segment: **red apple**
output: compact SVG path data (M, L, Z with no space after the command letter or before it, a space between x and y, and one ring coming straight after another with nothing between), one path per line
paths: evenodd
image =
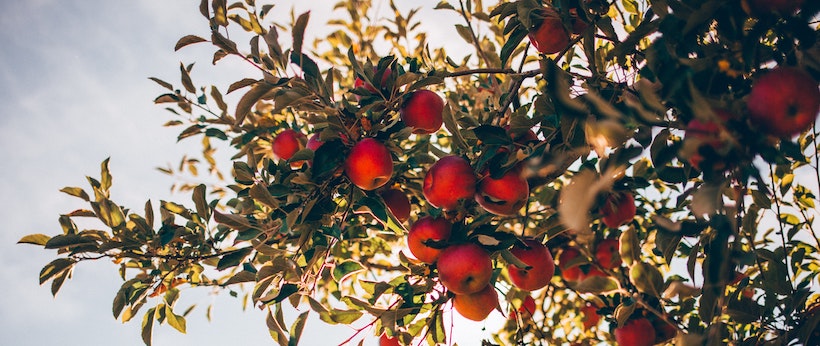
M660 344L668 341L676 337L678 332L677 327L667 322L662 319L658 318L653 321L653 327L656 333L656 337L653 344Z
M536 50L543 54L553 54L563 50L570 44L570 38L569 34L564 26L560 16L553 8L546 7L539 11L544 20L533 30L529 32L528 36L530 41Z
M810 128L814 123L820 111L820 90L818 90L818 82L806 72L798 68L790 67L777 67L762 75L755 81L747 98L747 107L750 120L762 131L778 137L790 137L798 134Z
M477 292L469 294L457 294L453 299L453 305L456 311L464 317L474 321L484 321L489 315L499 304L498 295L495 289L492 285L487 284Z
M442 158L430 167L424 178L423 187L423 194L425 198L432 206L448 210L452 210L458 207L459 200L466 199L474 196L476 187L476 178L472 168L467 160L459 156L451 155Z
M274 155L281 160L289 160L295 153L304 148L304 134L291 129L287 129L277 134L271 145Z
M603 223L608 227L613 228L617 228L626 223L633 220L636 214L636 207L633 195L628 191L622 191L620 192L614 192L610 193L601 209L602 219Z
M551 254L546 246L540 242L533 239L527 239L523 241L526 247L517 244L511 248L510 252L525 264L531 267L530 269L519 268L513 264L509 264L507 268L509 276L513 284L522 290L529 291L537 290L546 286L554 275L555 267L554 261Z
M619 239L605 239L598 243L595 249L595 257L597 262L602 268L610 270L620 267L622 263L619 252Z
M420 134L429 134L434 133L439 130L442 125L443 121L442 117L444 105L443 99L434 92L427 90L416 90L405 101L400 110L400 117L405 124L413 129L413 133Z
M571 28L572 33L578 35L582 33L587 29L588 25L583 19L579 16L577 7L569 9Z
M609 275L596 266L592 265L590 265L587 273L582 273L580 281L586 280L587 278L594 277L606 277Z
M597 312L598 308L591 304L588 304L581 308L581 312L583 316L582 322L585 330L589 330L592 326L596 326L599 322L601 317Z
M410 215L411 209L410 200L404 192L396 188L390 188L382 191L380 194L387 207L400 222L404 222L408 220Z
M413 223L408 233L408 247L413 256L423 262L430 264L435 263L442 251L441 248L432 247L426 244L428 241L440 242L448 240L450 236L452 228L452 223L444 218L435 218L431 216L425 216Z
M320 139L320 133L317 132L312 135L308 140L306 147L311 150L315 151L325 143Z
M618 345L625 346L653 346L656 335L655 331L651 323L648 319L641 317L627 321L622 327L614 329L614 334Z
M563 279L569 282L577 282L581 280L585 274L583 272L579 265L575 265L570 267L570 262L582 255L579 250L573 247L569 247L564 249L558 257L558 266L561 271L561 275Z
M385 333L380 336L379 341L379 346L401 346L401 345L398 338L394 338L389 336Z
M391 153L384 144L372 138L365 138L354 145L344 163L344 169L347 176L352 183L363 190L373 190L382 186L390 180L393 172L393 165Z
M534 315L536 308L536 302L532 296L527 295L523 300L520 307L511 309L510 312L509 319L517 319L519 314L521 314L522 319L530 319Z
M513 168L508 171L498 179L494 179L488 174L483 178L479 182L475 196L475 200L486 210L491 213L504 216L515 215L524 206L528 199L529 195L529 185L526 179L521 175L521 170L517 168Z
M466 294L475 293L483 289L488 285L493 273L493 268L492 261L488 253L480 246L474 243L465 243L463 244L451 245L444 249L440 254L437 261L437 265L440 281L447 289L456 294Z

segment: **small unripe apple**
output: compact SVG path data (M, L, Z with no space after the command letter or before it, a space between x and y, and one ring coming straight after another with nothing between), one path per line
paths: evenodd
M622 327L615 329L614 334L618 345L641 346L653 346L656 335L654 328L649 320L642 317L628 320Z
M583 277L585 275L579 265L571 266L570 268L570 262L582 255L579 250L573 247L569 247L562 250L561 254L558 257L558 266L561 271L561 277L568 282L579 282Z
M491 278L493 270L492 261L488 253L480 246L474 243L465 243L463 244L451 245L444 249L440 254L437 261L437 265L440 281L447 289L456 294L468 294L477 292L483 289L488 285Z
M603 223L608 227L613 228L617 228L624 224L633 220L636 214L636 207L634 197L630 191L623 191L621 192L614 192L610 193L601 209L602 219Z
M274 155L281 160L289 160L295 153L304 148L304 134L303 134L292 129L287 129L277 134L271 145Z
M440 129L443 123L443 115L444 103L443 99L434 92L429 90L418 90L413 92L405 101L400 110L400 116L403 122L409 127L413 129L412 133L421 134L429 134L434 133Z
M526 239L523 246L517 244L511 248L510 252L517 258L530 267L530 269L520 268L513 264L509 264L507 268L510 279L514 285L522 290L528 291L532 291L540 289L546 286L553 277L555 269L555 264L552 256L548 248L540 242L533 239Z
M379 346L401 346L401 345L398 338L394 338L389 336L386 334L382 334L379 339Z
M602 268L610 270L620 267L622 262L619 251L619 239L605 239L598 243L595 249L595 259Z
M564 26L560 16L557 11L552 8L546 7L539 11L543 17L543 21L532 31L529 32L528 37L534 48L542 54L553 54L561 51L567 47L570 42L570 38L569 34Z
M453 155L449 155L442 158L431 166L425 176L423 184L423 194L425 198L432 206L448 210L452 210L458 207L459 200L470 198L474 196L476 187L476 177L472 167L466 159Z
M410 215L411 209L410 200L404 192L396 188L384 189L380 194L387 207L400 222L404 222L408 220Z
M806 72L798 68L790 67L777 67L759 77L754 83L747 99L747 107L750 120L762 131L778 137L790 137L805 131L813 125L820 111L820 90L818 90L818 82Z
M382 186L390 180L393 172L393 165L391 153L387 147L382 143L372 138L365 138L354 145L344 163L344 170L347 176L352 183L363 190L373 190Z
M498 295L494 287L488 284L482 289L477 292L469 294L457 294L453 299L453 307L465 318L475 321L484 321L489 315L499 304Z
M487 211L494 214L504 216L515 215L527 202L529 195L529 185L527 179L523 177L519 168L513 168L508 171L498 179L494 179L488 174L483 178L479 182L475 196L475 200Z
M446 219L429 216L425 216L413 223L408 233L408 247L413 256L423 262L430 264L435 263L442 251L442 248L431 247L425 243L432 241L437 242L447 241L450 236L452 228L452 223Z

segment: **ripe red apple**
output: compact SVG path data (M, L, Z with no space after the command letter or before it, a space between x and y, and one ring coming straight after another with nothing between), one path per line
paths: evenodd
M521 314L522 319L530 319L534 315L536 308L536 302L532 296L527 295L523 300L520 307L516 308L518 309L513 308L510 310L509 319L517 319L519 314Z
M620 267L622 263L619 252L619 239L605 239L598 243L595 249L595 257L597 262L602 268L610 270Z
M790 67L777 67L762 75L755 81L747 98L747 107L750 120L762 131L778 137L790 137L805 131L813 125L820 111L820 90L818 90L818 82L806 72L798 68Z
M281 160L289 160L295 153L304 148L304 134L303 134L292 129L287 129L277 134L271 145L274 155Z
M611 192L610 193L601 209L602 219L603 223L608 227L613 228L617 228L626 223L633 220L636 214L636 207L633 195L630 191Z
M537 290L546 286L550 281L554 274L555 268L555 263L549 250L545 245L538 241L533 239L527 239L523 241L526 247L517 244L511 248L510 252L525 264L531 267L530 269L519 268L513 264L509 264L507 268L510 279L515 286L523 290L528 291Z
M379 341L379 346L401 346L401 345L398 338L393 338L389 336L385 333L380 336Z
M567 47L570 42L570 38L569 34L564 26L560 16L557 11L552 8L546 7L539 12L544 17L542 21L535 30L530 31L528 35L529 39L536 50L543 54L553 54L561 51Z
M523 177L519 168L513 168L508 171L498 179L493 179L488 173L479 182L475 196L475 200L486 210L491 213L504 216L515 215L524 206L528 199L529 195L529 185L526 178Z
M654 328L649 320L643 317L628 320L622 327L614 329L614 334L618 345L641 346L653 346L656 335Z
M442 251L442 249L429 246L425 243L429 241L441 242L449 239L452 228L452 223L446 219L442 218L435 218L431 216L425 216L413 223L408 233L408 247L410 251L418 260L430 264L435 263Z
M382 191L380 194L389 210L400 222L404 222L408 220L410 215L411 209L410 200L404 192L396 188L390 188Z
M423 184L423 194L425 198L432 206L448 210L452 210L458 207L459 200L466 199L474 196L476 187L476 179L474 171L467 160L459 156L451 155L442 158L431 166L425 176Z
M363 190L373 190L382 186L390 180L393 172L393 165L391 153L384 144L372 138L365 138L354 145L344 163L344 169L347 176L352 183Z
M492 276L493 268L492 261L488 253L480 246L474 243L465 243L463 244L451 245L444 249L440 254L437 261L437 265L440 281L447 289L456 294L468 294L477 292L485 288L488 284Z
M558 257L558 266L561 271L561 275L563 279L569 282L579 282L583 278L584 274L580 266L576 265L571 267L569 263L581 255L580 251L577 248L569 247L564 249Z
M413 129L413 133L420 134L429 134L434 133L439 130L443 122L442 113L443 115L444 102L442 98L434 92L429 90L418 90L413 92L405 101L400 110L400 117L405 124Z
M474 321L484 321L489 315L499 304L498 295L495 289L492 285L487 284L477 292L469 294L457 294L453 299L453 305L456 311L464 317Z
M598 308L591 304L586 304L582 309L581 307L581 312L583 316L583 320L582 322L585 330L589 330L593 326L597 326L601 318L601 317L597 312Z

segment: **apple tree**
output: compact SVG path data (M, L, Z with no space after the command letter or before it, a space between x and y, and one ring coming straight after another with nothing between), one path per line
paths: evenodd
M183 158L179 170L202 182L177 185L186 200L150 202L138 211L116 203L110 193L112 178L107 159L98 178L88 178L90 189L69 186L60 191L83 200L88 206L59 216L61 231L53 235L31 234L19 241L56 251L56 259L43 267L39 277L56 294L77 264L91 260L112 260L124 282L113 295L113 315L125 321L138 317L146 345L157 323L184 331L186 308L175 305L182 293L204 287L241 294L242 303L268 311L267 324L276 343L296 344L309 313L330 324L365 324L342 344L365 332L397 345L447 343L444 310L479 321L496 312L508 320L488 344L590 344L603 341L625 345L682 344L818 344L820 236L815 229L820 173L816 120L820 106L819 2L796 0L522 0L514 1L444 0L405 11L390 0L391 16L377 19L371 0L346 0L336 3L329 36L310 42L311 13L293 14L289 24L272 21L269 13L282 10L275 2L203 0L198 7L211 36L188 35L177 41L176 50L195 44L213 46L213 65L232 59L251 66L257 73L239 76L227 85L197 85L194 64L180 66L181 78L176 84L153 78L163 92L153 101L167 108L182 140L200 139L203 151ZM468 52L448 50L420 29L420 11L435 11L459 19L451 34L473 48ZM306 311L290 324L282 318L285 303ZM76 218L98 219L103 230L79 229ZM215 149L230 150L230 162L216 162ZM198 176L204 170L218 182Z

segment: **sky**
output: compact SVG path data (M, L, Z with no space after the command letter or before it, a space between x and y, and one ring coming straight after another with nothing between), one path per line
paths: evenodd
M6 198L0 199L0 279L0 334L5 345L141 345L140 316L125 325L112 317L111 301L122 282L113 263L104 261L81 263L55 298L50 294L50 285L38 286L38 273L55 255L53 251L16 243L22 236L33 233L58 234L58 215L87 206L81 201L58 191L65 186L89 188L85 176L98 177L100 163L108 157L114 180L111 197L119 204L139 211L149 198L156 206L160 200L190 201L189 196L169 192L175 179L159 172L155 167L175 165L184 154L198 151L197 141L175 141L180 129L162 127L173 115L151 101L165 90L147 78L156 77L179 85L179 64L196 62L193 74L195 83L214 84L224 91L232 80L260 77L252 68L227 58L214 67L209 61L214 48L204 43L174 52L174 43L187 33L209 37L207 24L197 9L199 1L121 0L30 0L5 2L0 15L0 157L0 189ZM167 325L154 327L154 345L218 345L222 344L273 345L265 325L264 312L256 310L242 311L240 301L225 294L215 295L201 289L185 290L178 306L198 305L187 319L188 334L180 334ZM307 35L320 35L336 0L306 1L275 1L284 20L294 5L298 14L313 6ZM335 345L355 333L349 326L329 327L312 317L302 337L302 345ZM454 330L455 340L464 345L478 344L480 339L489 337L502 317L496 311L488 323L474 322L456 318ZM446 42L449 48L459 40L451 23L432 14L422 25L429 27L429 42ZM413 6L432 8L439 0L412 1ZM211 323L205 319L205 306L214 303ZM296 313L289 314L285 319L292 322ZM372 337L365 344L376 345Z

